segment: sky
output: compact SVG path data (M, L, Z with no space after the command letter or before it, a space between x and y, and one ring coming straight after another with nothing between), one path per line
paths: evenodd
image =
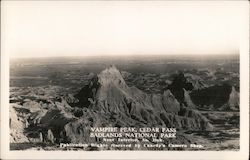
M2 52L12 57L40 57L73 56L120 55L139 55L170 54L231 54L238 53L241 39L243 26L246 25L246 20L248 12L246 3L240 2L222 2L210 1L198 2L192 1L186 2L160 1L156 2L150 1L137 1L133 2L129 1L93 1L95 2L82 1L4 1L1 7Z

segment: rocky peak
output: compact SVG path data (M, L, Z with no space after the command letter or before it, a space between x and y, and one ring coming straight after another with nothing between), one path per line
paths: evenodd
M184 101L184 92L183 88L184 89L188 91L193 90L194 87L193 87L192 83L188 82L187 78L185 77L184 73L181 72L173 76L173 80L171 84L171 85L168 86L168 88L175 97L180 103L183 103Z
M97 78L98 76L98 81L101 86L109 86L110 84L119 85L125 86L126 84L119 70L113 65L110 66L104 70L99 74L98 74Z
M239 94L236 90L234 86L232 86L232 88L231 93L230 93L228 102L230 107L232 110L237 110L235 109L239 108Z
M184 101L187 107L196 108L191 99L190 95L190 91L185 91L187 90L183 89L184 93Z
M93 103L97 100L104 100L108 97L113 97L121 95L119 89L126 89L128 88L119 70L113 65L112 65L107 68L101 72L90 81L89 84L83 87L78 94L74 96L79 100L79 104L86 107Z

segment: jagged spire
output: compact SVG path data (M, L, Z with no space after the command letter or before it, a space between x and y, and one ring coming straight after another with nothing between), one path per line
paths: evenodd
M104 70L99 74L98 75L98 82L99 82L101 86L106 86L110 84L120 85L124 87L125 85L126 87L126 84L119 70L113 65L110 66Z
M234 86L232 86L232 89L230 94L229 97L228 103L230 108L234 110L238 108L239 106L239 94L236 90Z
M189 107L196 108L196 107L192 101L190 95L189 96L190 91L185 91L187 90L183 89L184 93L184 102L186 103L187 107Z

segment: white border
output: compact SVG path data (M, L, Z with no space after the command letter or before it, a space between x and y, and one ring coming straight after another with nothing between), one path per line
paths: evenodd
M188 159L192 160L197 159L248 159L249 143L249 75L249 21L248 17L249 13L249 3L245 1L246 2L230 2L230 4L233 3L246 10L246 14L245 20L246 24L242 28L242 36L240 50L240 151L90 151L92 152L86 151L10 151L9 148L9 96L9 55L3 52L1 47L1 158L4 159L177 159L175 160L184 159ZM3 44L4 37L6 33L1 32L1 43ZM1 15L1 19L4 18L2 14ZM165 3L163 2L156 2L159 3Z

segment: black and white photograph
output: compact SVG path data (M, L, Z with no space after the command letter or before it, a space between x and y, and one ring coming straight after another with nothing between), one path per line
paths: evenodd
M124 157L132 151L140 157L141 150L148 154L157 152L164 155L172 154L179 154L179 160L182 153L199 154L200 151L208 155L213 150L217 154L230 152L241 155L236 158L244 159L248 153L248 127L249 60L247 32L249 19L247 2L212 2L133 1L6 1L1 3L1 45L1 71L1 100L1 124L6 130L1 133L2 142L1 147L5 144L9 155L15 156L13 151L36 153L50 151L48 154L59 151L65 153L76 151L81 154L88 153L102 154L110 151L114 153L123 151ZM234 158L227 155L225 159Z

